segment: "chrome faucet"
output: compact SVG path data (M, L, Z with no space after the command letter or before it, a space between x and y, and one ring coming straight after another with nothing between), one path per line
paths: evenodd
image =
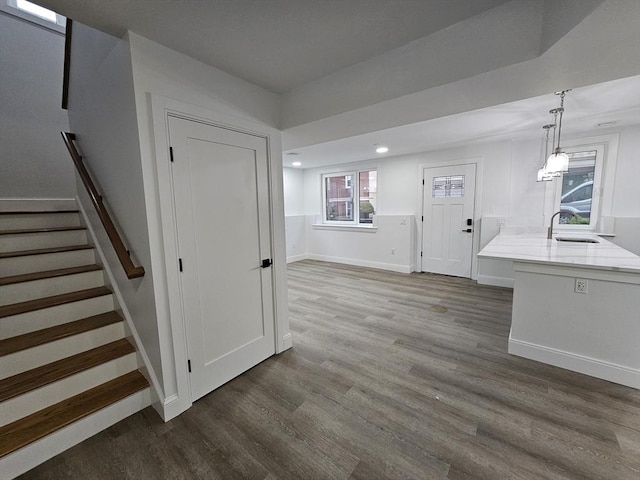
M552 239L554 218L558 215L564 212L566 213L570 213L573 217L576 217L575 213L572 212L568 210L560 210L552 215L550 223L550 225L548 228L547 239Z

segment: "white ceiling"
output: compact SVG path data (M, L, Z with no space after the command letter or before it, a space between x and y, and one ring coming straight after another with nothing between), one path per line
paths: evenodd
M282 93L436 32L502 4L508 0L190 0L168 1L132 0L33 0L40 4L70 18L118 37L130 30L156 42L276 93Z
M559 99L552 93L547 95L473 111L439 118L291 150L284 152L283 165L290 167L292 162L301 161L301 169L436 150L466 144L503 140L517 140L543 137L542 125L552 122L552 117L547 111L559 105ZM595 132L640 123L640 75L577 89L567 94L565 102L566 111L563 122L563 137L578 133ZM375 153L375 144L389 146L389 152L381 155Z

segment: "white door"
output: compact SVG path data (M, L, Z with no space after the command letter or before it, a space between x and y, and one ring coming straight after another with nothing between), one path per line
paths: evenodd
M471 278L471 272L475 185L475 163L454 166L427 168L423 169L424 188L422 230L422 271Z
M172 149L172 171L178 246L181 272L181 290L190 368L191 395L194 401L275 353L274 320L272 289L267 143L265 138L178 118L169 117L170 142Z

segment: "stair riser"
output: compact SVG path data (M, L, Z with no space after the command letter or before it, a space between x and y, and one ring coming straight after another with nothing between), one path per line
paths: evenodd
M15 252L23 250L79 245L83 245L87 243L87 235L85 230L71 230L69 231L62 231L31 233L24 233L6 234L0 235L0 251L5 252Z
M42 345L0 357L0 378L6 378L79 353L124 338L125 334L123 322L110 325Z
M41 228L64 227L80 226L80 219L78 213L44 213L42 214L23 214L0 215L0 230L7 230L30 229Z
M30 332L99 314L108 312L114 309L113 295L104 295L102 296L83 300L66 304L2 318L0 318L0 339L8 338Z
M135 351L129 354L76 374L59 381L5 401L0 404L0 427L75 395L137 369L137 361Z
M96 263L94 249L84 249L66 252L62 252L36 255L32 255L0 259L0 271L2 276L10 276L51 270L86 265Z
M5 305L16 303L72 292L79 290L102 286L104 285L104 276L101 270L94 271L56 277L0 286L0 305Z

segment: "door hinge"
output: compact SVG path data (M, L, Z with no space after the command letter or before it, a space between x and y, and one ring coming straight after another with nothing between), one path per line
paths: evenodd
M422 183L424 185L425 185L425 181L423 178Z
M263 259L261 264L261 268L266 268L271 266L272 264L272 260L270 259Z
M421 258L423 256L423 252L421 250L420 254Z
M188 362L188 371L190 374L192 370L191 369L191 363L189 359Z
M174 162L173 149L170 145L169 149L170 157L170 161L173 162Z
M422 216L421 219L421 221L424 221L424 216Z
M183 259L179 258L179 271L181 272L183 271L183 267L182 260Z

